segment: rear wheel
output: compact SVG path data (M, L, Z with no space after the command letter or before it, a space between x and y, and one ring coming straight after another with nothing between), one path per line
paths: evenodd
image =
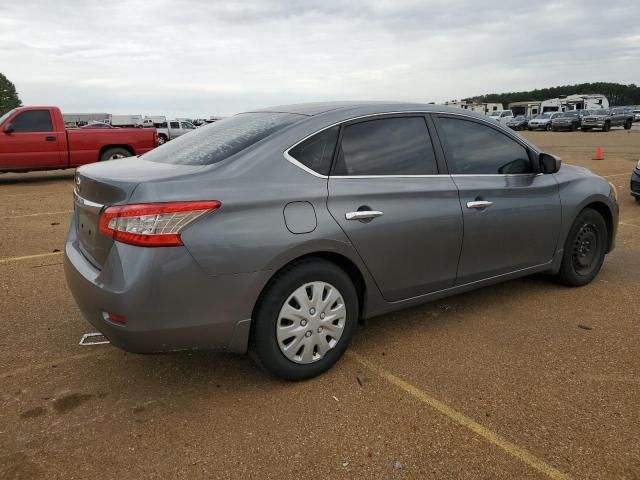
M628 119L625 123L624 125L624 129L628 130L632 128L632 119Z
M608 238L608 231L602 215L595 210L587 208L578 215L570 231L564 246L564 252L560 270L557 276L558 282L570 286L581 286L590 283L596 276L600 270L604 260Z
M577 130L578 126L577 124L573 123L571 125L571 131L574 132Z
M358 319L358 299L356 290L348 275L335 264L319 259L309 259L292 265L278 274L267 287L255 312L251 343L251 353L258 363L273 375L289 380L302 380L316 376L331 368L347 349Z
M164 135L159 135L158 140L158 145L162 145L166 143L168 140L166 136Z
M113 147L115 148L110 148L104 151L100 156L99 161L105 161L131 157L132 153L126 149L118 147Z

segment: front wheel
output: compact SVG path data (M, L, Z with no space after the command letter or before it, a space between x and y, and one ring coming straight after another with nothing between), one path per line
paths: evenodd
M167 143L168 140L166 136L162 135L159 135L158 140L158 145L162 145L166 143Z
M564 251L560 270L557 276L558 282L570 286L581 286L590 283L599 272L603 263L607 247L608 235L606 224L601 214L592 209L585 209L577 217L570 231L564 246Z
M624 126L624 129L628 130L632 128L632 123L633 123L631 119L629 119L625 122Z
M251 341L251 353L258 363L275 376L288 380L304 380L318 375L331 368L347 349L359 316L359 309L357 292L349 276L335 264L319 259L309 259L294 264L276 275L266 288L256 309Z
M546 129L547 131L551 131L552 127L551 124L547 124Z
M610 131L611 126L609 122L605 123L602 129L603 132L607 132Z

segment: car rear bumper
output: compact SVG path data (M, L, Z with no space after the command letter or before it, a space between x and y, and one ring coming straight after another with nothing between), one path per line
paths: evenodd
M255 272L246 274L213 276L204 273L185 247L141 248L116 242L101 270L96 269L80 251L73 221L65 247L65 273L68 286L83 316L116 346L128 351L140 353L201 349L226 350L243 354L247 347L252 310L268 272ZM109 313L126 317L126 325L108 319Z
M632 174L630 182L630 186L631 194L632 196L640 198L640 170L636 169Z

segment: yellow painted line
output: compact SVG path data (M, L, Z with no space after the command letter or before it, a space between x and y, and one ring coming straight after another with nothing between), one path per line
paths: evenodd
M31 217L45 216L49 215L64 214L72 213L74 211L72 210L64 210L66 211L47 212L28 214L21 215L11 216L0 217L0 220L15 219Z
M504 451L554 480L567 480L571 477L553 467L524 449L514 444L498 434L480 424L471 418L457 411L409 383L403 380L384 369L372 363L355 352L350 351L346 354L365 367L371 370L381 377L420 401L448 417L455 422L467 428Z
M53 195L60 195L60 194L64 195L68 194L66 190L65 190L58 191L50 191L46 192L38 191L30 192L26 192L15 194L8 194L0 195L0 198L11 197L33 196L38 195L36 196Z
M32 259L39 258L45 258L47 257L60 255L64 252L55 252L40 254L14 257L0 258L0 264L8 263L12 262Z

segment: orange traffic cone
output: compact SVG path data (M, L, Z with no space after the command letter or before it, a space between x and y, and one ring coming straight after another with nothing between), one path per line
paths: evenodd
M595 155L593 159L594 160L604 160L604 158L602 152L601 146L598 145Z

